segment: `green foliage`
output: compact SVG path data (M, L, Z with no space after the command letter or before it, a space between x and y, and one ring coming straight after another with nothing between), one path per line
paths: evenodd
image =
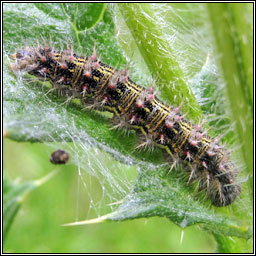
M217 47L222 56L220 60L225 80L227 84L227 94L230 104L230 108L233 118L236 122L236 127L238 136L241 143L241 153L247 166L247 171L250 176L250 189L252 189L253 173L253 156L252 152L253 148L253 91L252 87L253 85L252 77L253 78L252 68L253 62L253 39L251 18L253 14L252 4L215 4L208 6L210 16L213 27ZM221 19L217 18L219 13L223 13ZM250 193L252 197L252 191Z
M3 205L3 226L4 240L6 239L7 235L7 234L12 223L14 218L16 215L27 193L35 188L35 184L31 183L24 184L15 186L12 182L7 179L5 175L4 174L3 187L4 200Z
M19 210L22 204L29 193L36 188L41 185L54 175L56 172L56 170L45 177L39 180L28 182L21 184L16 184L10 181L5 175L4 173L3 178L3 193L4 197L3 204L3 226L4 240L2 241L5 241L6 237L15 217Z
M204 4L118 4L113 10L106 4L82 4L78 3L62 4L9 4L5 3L4 8L4 49L5 53L4 88L4 126L9 138L20 142L29 141L34 142L63 141L67 142L76 140L81 141L86 137L95 139L95 144L116 156L116 152L123 156L120 160L132 159L132 163L137 166L139 172L136 184L117 209L99 220L124 220L145 217L160 216L165 217L183 228L197 224L214 234L222 252L243 252L243 246L232 247L227 239L221 237L234 236L247 240L251 235L249 214L251 210L247 191L243 192L242 198L248 201L244 210L238 210L239 202L234 205L232 215L230 209L216 209L212 207L200 197L194 196L193 188L188 188L178 170L168 173L167 169L159 166L164 160L160 149L150 152L134 152L136 137L134 133L124 137L121 132L109 130L108 117L82 109L79 103L73 102L67 106L61 104L66 100L53 94L46 94L47 87L38 82L32 82L29 76L25 82L17 79L7 69L9 55L25 45L36 45L38 41L43 44L47 42L54 42L56 48L62 49L66 43L74 48L74 51L86 55L90 54L95 45L104 63L120 68L126 65L124 54L131 57L134 52L138 53L133 59L142 59L143 63L138 68L145 76L134 76L138 83L144 82L149 73L158 78L156 83L162 98L173 105L184 103L184 110L191 119L198 120L203 114L199 103L201 98L192 92L205 91L199 96L204 97L208 95L218 106L222 101L210 93L214 87L223 94L226 92L217 87L222 78L220 74L212 72L211 68L216 68L215 63L208 61L209 54L228 53L223 59L242 59L244 65L228 67L229 73L226 69L227 65L223 60L221 70L228 88L233 83L230 74L238 74L237 91L228 89L228 98L224 97L225 103L230 96L231 110L234 102L241 102L244 111L248 111L248 115L235 116L233 120L238 120L245 124L244 130L238 125L238 137L248 164L247 172L251 173L252 151L250 143L252 139L251 105L250 94L252 80L250 70L252 63L246 47L236 43L233 52L231 46L236 40L241 41L241 36L234 38L223 31L222 41L226 42L225 38L230 38L227 45L218 45L216 52L208 46L214 44L214 40L220 41L215 28L220 28L227 21L215 20L214 12L226 12L226 3L221 8L217 5L209 6ZM238 14L237 5L233 4L228 13L233 17L244 16L251 7L245 8ZM196 88L195 83L201 80L194 75L198 73L201 78L212 77L206 88L203 82ZM191 35L190 30L200 35L200 31L207 34L202 42ZM238 36L243 25L239 20L233 25ZM115 25L122 28L118 43L115 33ZM204 23L213 26L213 34L210 30L205 32ZM183 40L171 41L175 31ZM182 16L171 15L183 9ZM206 107L205 112L210 114L212 110ZM222 119L223 112L220 112L218 118ZM188 63L183 66L184 58ZM250 245L245 244L246 251ZM246 93L239 93L240 89ZM248 35L251 31L248 26ZM186 85L190 84L193 90ZM240 111L234 108L235 112Z

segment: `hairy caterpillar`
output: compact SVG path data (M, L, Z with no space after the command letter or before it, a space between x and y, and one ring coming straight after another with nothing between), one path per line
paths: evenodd
M231 204L240 193L240 187L235 181L237 174L235 167L229 159L228 152L224 147L219 144L218 139L213 139L202 131L201 125L195 125L185 119L180 112L180 107L175 107L169 106L161 102L154 94L153 87L149 88L145 88L133 82L127 75L127 70L117 70L101 62L97 57L95 52L89 57L81 57L76 55L69 49L61 52L47 46L43 47L34 48L28 47L19 51L11 57L16 61L9 66L14 71L25 71L42 79L46 79L51 81L55 89L68 96L81 99L82 102L99 110L107 110L115 114L113 119L120 127L136 129L144 138L143 146L156 145L162 148L166 151L173 167L180 159L188 173L188 184L195 180L199 180L199 190L205 189L207 196L211 201L213 205L221 207Z

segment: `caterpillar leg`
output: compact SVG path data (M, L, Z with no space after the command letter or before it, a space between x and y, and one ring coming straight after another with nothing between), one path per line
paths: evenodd
M138 146L137 144L136 149L150 149L152 152L155 146L155 144L151 135L149 134L145 135L140 133L138 137Z

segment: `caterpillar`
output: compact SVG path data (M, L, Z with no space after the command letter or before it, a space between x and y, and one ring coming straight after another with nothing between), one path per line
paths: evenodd
M58 51L48 46L43 47L39 46L35 48L31 47L26 47L18 51L11 56L16 62L10 64L10 67L13 72L24 71L39 78L50 81L55 89L63 95L80 99L82 103L86 104L98 110L106 110L113 113L113 122L123 128L136 130L139 135L144 137L144 141L141 142L141 146L157 146L163 149L172 167L179 161L183 164L188 175L188 184L198 179L198 191L205 190L208 198L214 206L221 207L229 205L234 201L241 191L240 185L236 183L236 179L238 171L230 159L228 151L219 142L217 138L211 138L207 133L203 131L200 124L195 124L185 119L181 112L180 107L174 107L163 103L155 94L153 87L149 88L145 88L135 83L129 78L127 69L122 70L118 70L101 62L97 56L94 50L91 56L87 57L77 56L72 50Z

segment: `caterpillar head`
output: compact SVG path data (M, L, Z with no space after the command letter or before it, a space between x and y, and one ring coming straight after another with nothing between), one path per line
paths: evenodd
M33 48L27 47L23 49L22 49L11 55L11 57L15 62L10 64L10 68L13 72L22 71L27 72L32 70L36 68L38 65L37 63L35 49Z

